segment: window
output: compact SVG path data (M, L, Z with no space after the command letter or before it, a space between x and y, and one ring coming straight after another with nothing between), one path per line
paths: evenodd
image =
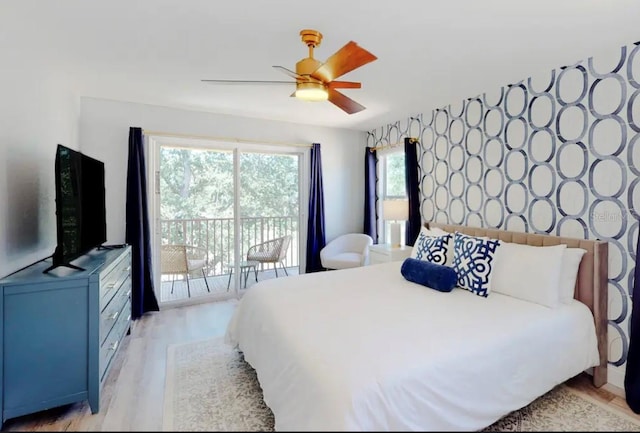
M383 198L407 198L405 179L405 156L403 151L391 153L383 157L384 165L384 189Z
M389 223L382 218L382 202L386 199L406 199L407 197L405 174L405 154L402 147L386 149L380 152L378 165L379 169L378 196L379 198L378 205L380 242L386 243L390 243L389 228ZM404 244L404 236L406 222L401 222L401 243Z

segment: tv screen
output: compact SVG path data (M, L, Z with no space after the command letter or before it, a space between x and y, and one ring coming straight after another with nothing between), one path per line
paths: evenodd
M105 176L104 163L65 146L58 144L55 162L56 214L57 232L57 246L53 256L53 268L61 265L70 266L71 261L106 242Z

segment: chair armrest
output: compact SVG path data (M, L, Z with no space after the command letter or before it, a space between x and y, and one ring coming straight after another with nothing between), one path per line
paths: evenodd
M187 258L193 260L193 259L197 260L201 260L206 258L209 251L205 248L196 246L192 246L186 245L188 246L185 246Z
M255 252L259 250L259 248L264 244L260 243L262 244L258 244L250 246L248 250L247 251L247 255L248 255Z
M269 245L268 245L270 241L266 241L252 246L248 249L246 253L246 256L248 259L250 255L255 253L258 252L262 252L269 251Z
M275 250L282 241L281 237L276 239L269 240L252 246L247 250L247 255L257 251L262 252L268 251L270 252Z
M191 246L187 245L185 249L199 252L206 254L207 250L206 248L195 246Z
M369 245L366 245L363 250L362 253L361 261L361 265L367 265L369 262Z

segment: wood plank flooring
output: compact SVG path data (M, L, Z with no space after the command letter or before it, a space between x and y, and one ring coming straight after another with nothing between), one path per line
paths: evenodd
M87 403L78 403L9 420L2 426L4 431L161 431L167 346L171 344L199 340L222 335L238 301L231 300L223 302L207 303L177 308L170 308L146 315L136 322L131 334L127 337L103 388L99 413L92 415ZM582 374L566 382L569 386L616 408L622 408L640 421L640 416L633 413L625 403L621 390L607 386L611 390L593 388L589 375Z

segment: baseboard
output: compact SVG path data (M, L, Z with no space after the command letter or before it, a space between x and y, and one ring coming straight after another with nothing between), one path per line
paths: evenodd
M607 385L611 385L612 389L616 389L620 392L622 397L624 397L624 379L625 373L623 368L616 368L609 365L607 369L608 371ZM611 390L611 392L616 393L615 391Z
M611 368L607 368L607 383L602 386L602 389L612 393L617 396L625 399L626 397L624 389L624 373L616 369ZM590 368L584 371L591 376L593 376L593 368Z
M626 398L625 392L624 389L610 383L607 383L601 388L615 395L624 399Z

